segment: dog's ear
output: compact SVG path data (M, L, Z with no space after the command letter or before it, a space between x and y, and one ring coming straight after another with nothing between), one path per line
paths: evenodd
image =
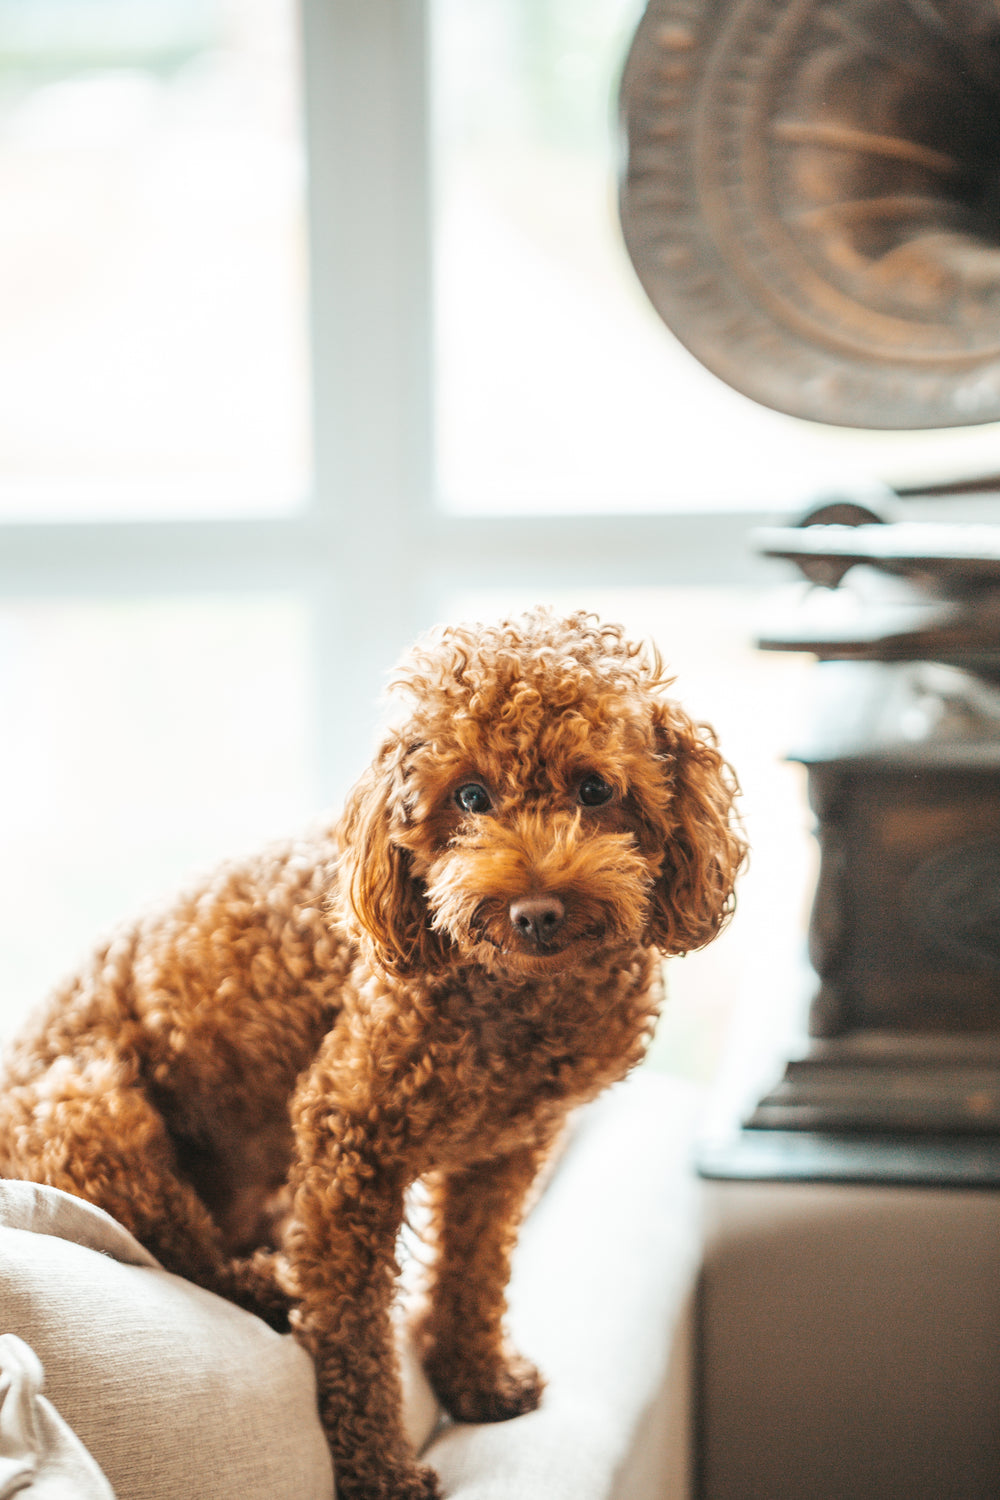
M431 930L421 882L412 874L410 853L394 836L394 828L405 819L402 794L404 775L402 756L387 745L349 796L338 831L339 853L339 895L344 917L357 936L366 955L375 966L397 976L431 971L446 962L443 939Z
M734 883L748 851L737 825L735 802L739 790L735 775L718 750L711 729L695 724L675 703L658 703L654 710L654 732L658 754L666 770L670 795L661 813L646 817L647 832L658 845L663 865L653 893L648 939L665 953L680 954L702 947L718 934L734 909Z

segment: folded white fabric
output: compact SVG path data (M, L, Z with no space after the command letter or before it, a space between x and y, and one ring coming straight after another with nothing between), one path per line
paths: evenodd
M77 1500L115 1500L112 1489L90 1454L43 1394L44 1372L35 1352L13 1333L0 1336L0 1500L5 1500L30 1487L34 1500L64 1500L71 1495Z

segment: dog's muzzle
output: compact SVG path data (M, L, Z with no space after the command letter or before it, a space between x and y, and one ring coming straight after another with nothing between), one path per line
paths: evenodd
M554 893L544 895L522 897L510 902L509 915L512 928L517 935L528 947L540 951L548 950L553 946L564 923L566 912L563 902Z

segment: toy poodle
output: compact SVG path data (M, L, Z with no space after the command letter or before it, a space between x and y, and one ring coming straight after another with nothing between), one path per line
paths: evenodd
M540 1373L506 1343L505 1288L519 1221L533 1180L570 1110L625 1075L643 1056L661 1000L661 956L697 949L716 936L732 909L734 881L745 852L734 814L735 781L712 736L669 700L659 654L583 612L563 620L542 609L496 626L442 628L415 646L392 685L402 708L334 827L222 870L179 900L119 931L51 1000L9 1052L0 1100L0 1172L52 1185L98 1204L128 1227L168 1268L293 1330L315 1360L321 1413L343 1500L415 1500L440 1494L434 1471L418 1463L404 1436L392 1319L398 1237L411 1184L426 1182L431 1206L429 1288L416 1333L428 1377L447 1411L459 1421L499 1421L535 1408L543 1391Z

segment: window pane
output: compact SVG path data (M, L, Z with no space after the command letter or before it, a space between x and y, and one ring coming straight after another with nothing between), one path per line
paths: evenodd
M0 518L214 515L285 510L301 500L308 480L303 227L303 155L300 137L294 0L0 0L0 484Z
M437 211L436 284L438 463L442 504L458 511L650 511L703 506L800 504L804 494L854 480L913 480L996 471L996 427L919 435L847 432L788 418L758 407L705 371L671 336L645 300L623 248L616 209L616 91L622 61L642 8L641 0L432 0Z
M297 830L319 812L310 738L308 627L302 608L287 599L208 599L162 602L5 604L0 610L0 843L0 1038L108 928L185 881L192 872Z

